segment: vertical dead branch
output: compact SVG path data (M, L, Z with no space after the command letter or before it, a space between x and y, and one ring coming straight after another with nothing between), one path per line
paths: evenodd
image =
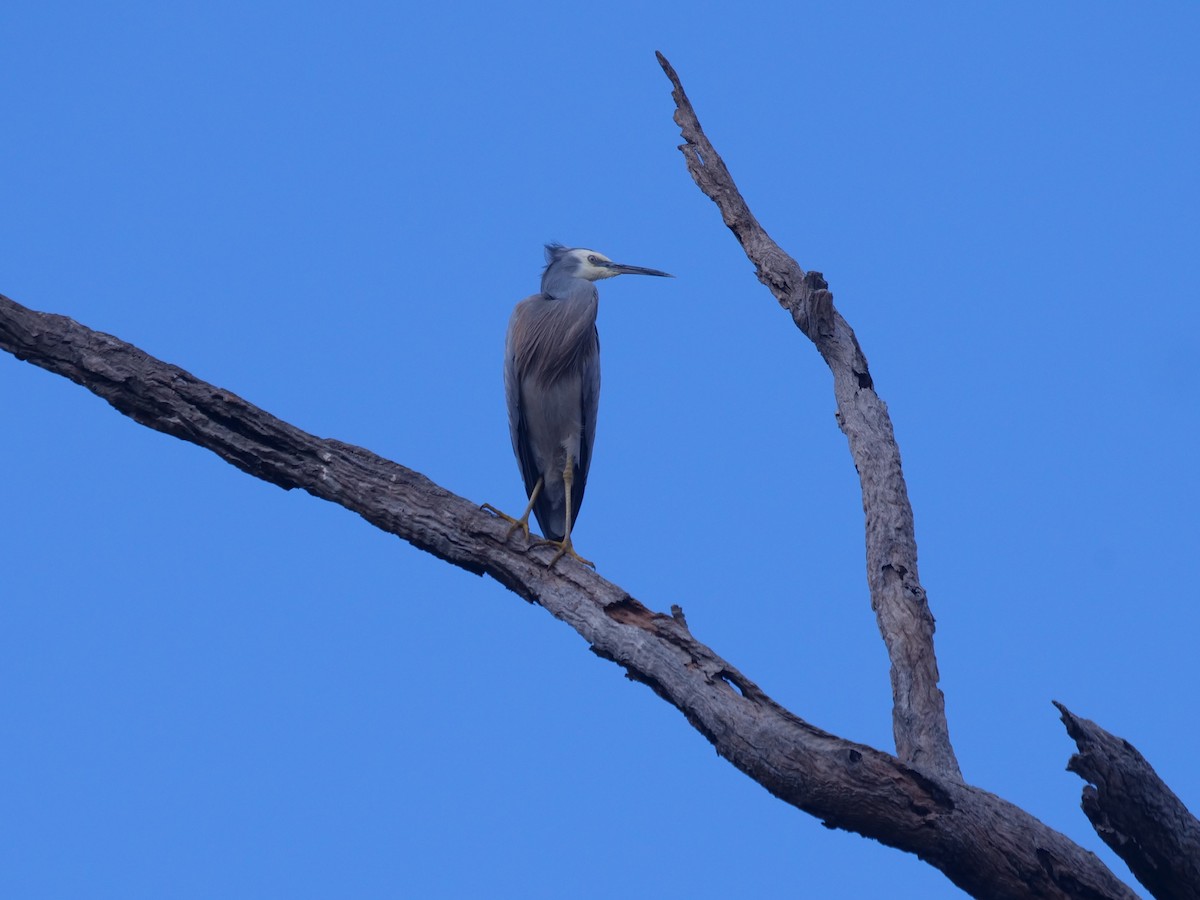
M893 727L898 757L907 762L956 779L962 777L949 738L933 642L934 620L918 577L914 524L898 450L886 405L874 390L868 366L852 329L834 308L830 290L819 272L806 272L772 240L752 214L719 154L708 140L673 68L660 52L657 59L672 84L678 124L686 144L679 146L696 185L719 207L724 221L740 242L760 281L767 286L824 358L833 375L838 423L847 437L861 485L866 524L866 556L871 602L890 657L893 700Z

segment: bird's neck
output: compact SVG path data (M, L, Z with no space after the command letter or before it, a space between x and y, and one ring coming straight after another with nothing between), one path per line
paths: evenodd
M565 273L550 271L543 276L541 290L543 294L556 300L562 300L570 302L585 302L596 303L598 296L594 283L587 280Z

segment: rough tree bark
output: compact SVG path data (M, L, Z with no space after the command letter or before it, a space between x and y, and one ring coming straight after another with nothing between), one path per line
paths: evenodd
M1126 863L1151 894L1161 900L1200 897L1200 824L1133 746L1090 721L1073 715L1063 704L1056 702L1069 735L1081 751L1070 759L1067 767L1088 782L1083 791L1082 808L1099 835Z
M119 340L60 316L34 312L0 296L0 348L89 388L126 415L149 427L205 447L245 472L287 489L299 488L354 511L378 527L464 569L489 576L573 627L599 656L615 662L682 712L721 755L779 798L835 827L850 830L919 856L976 898L1129 898L1135 896L1096 857L1009 802L962 782L948 736L932 645L933 621L917 573L911 514L887 411L873 390L865 359L819 274L803 272L758 226L698 124L674 71L659 57L673 84L689 169L702 189L714 198L766 283L833 369L839 417L862 481L872 602L891 657L897 756L826 733L776 704L744 675L693 636L682 617L655 613L592 570L570 563L547 569L553 547L506 540L508 526L419 474L361 448L308 434L230 393ZM1111 764L1131 782L1145 773L1116 758Z

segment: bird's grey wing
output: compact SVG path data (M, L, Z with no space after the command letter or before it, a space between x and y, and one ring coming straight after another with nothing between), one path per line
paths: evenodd
M582 411L582 431L580 445L580 457L577 465L573 499L574 513L576 518L581 507L589 471L595 434L600 392L600 357L598 331L593 329L591 346L587 351L581 375Z
M511 442L522 475L527 497L531 495L539 477L538 467L533 454L522 406L521 387L522 373L518 367L519 344L523 337L528 337L528 319L532 311L530 305L531 296L517 305L511 317L506 337L504 372L505 391Z

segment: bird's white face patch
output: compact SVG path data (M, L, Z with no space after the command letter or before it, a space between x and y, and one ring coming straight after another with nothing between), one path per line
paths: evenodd
M608 257L594 250L581 248L572 250L570 254L578 263L578 277L591 281L599 280L615 276L617 273L602 264L612 262Z

